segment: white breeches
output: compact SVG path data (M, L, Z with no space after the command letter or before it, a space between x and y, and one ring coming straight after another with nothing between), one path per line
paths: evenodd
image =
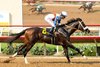
M45 16L45 21L48 23L53 27L55 27L55 26L52 20L46 17Z

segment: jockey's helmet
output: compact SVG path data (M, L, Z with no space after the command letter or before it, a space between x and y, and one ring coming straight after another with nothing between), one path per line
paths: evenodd
M66 11L62 11L61 14L61 16L67 17L67 12Z

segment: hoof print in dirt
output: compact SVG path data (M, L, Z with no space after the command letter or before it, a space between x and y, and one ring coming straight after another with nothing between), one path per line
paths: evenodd
M5 63L9 63L11 61L9 59L7 60L2 61Z

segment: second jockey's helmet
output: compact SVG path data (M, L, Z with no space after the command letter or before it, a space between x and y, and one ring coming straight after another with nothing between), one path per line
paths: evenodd
M61 16L67 17L67 12L66 11L62 11L61 14Z

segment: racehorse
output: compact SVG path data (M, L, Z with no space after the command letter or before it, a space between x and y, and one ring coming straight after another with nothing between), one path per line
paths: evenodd
M32 5L34 6L30 9L28 10L32 12L30 14L36 11L39 13L37 14L42 14L44 9L47 9L42 5Z
M25 36L25 40L23 45L20 47L19 48L17 52L8 59L3 62L9 62L14 58L15 58L16 55L23 54L24 56L25 63L28 64L28 62L26 56L29 51L34 45L36 42L45 42L50 44L59 45L63 47L65 55L69 63L71 62L69 57L68 54L68 47L69 47L75 50L83 56L84 56L83 52L79 49L72 45L72 44L69 39L71 38L69 38L72 33L73 33L77 30L81 30L82 31L87 32L89 33L90 31L86 25L84 23L81 18L75 18L77 19L72 19L67 22L67 23L57 26L58 27L58 31L56 33L56 31L52 34L54 35L53 39L54 37L54 42L52 42L52 37L48 35L48 33L46 29L46 28L35 27L29 28L28 28L17 34L16 35L16 36L8 42L12 43L13 42L21 36L23 35ZM24 50L24 51L21 50L25 49ZM64 34L67 33L66 35ZM66 38L67 36L68 38Z
M83 3L82 7L81 5L79 9L83 8L85 12L86 10L88 14L89 12L93 11L93 8L92 8L95 2L85 2L87 3Z

